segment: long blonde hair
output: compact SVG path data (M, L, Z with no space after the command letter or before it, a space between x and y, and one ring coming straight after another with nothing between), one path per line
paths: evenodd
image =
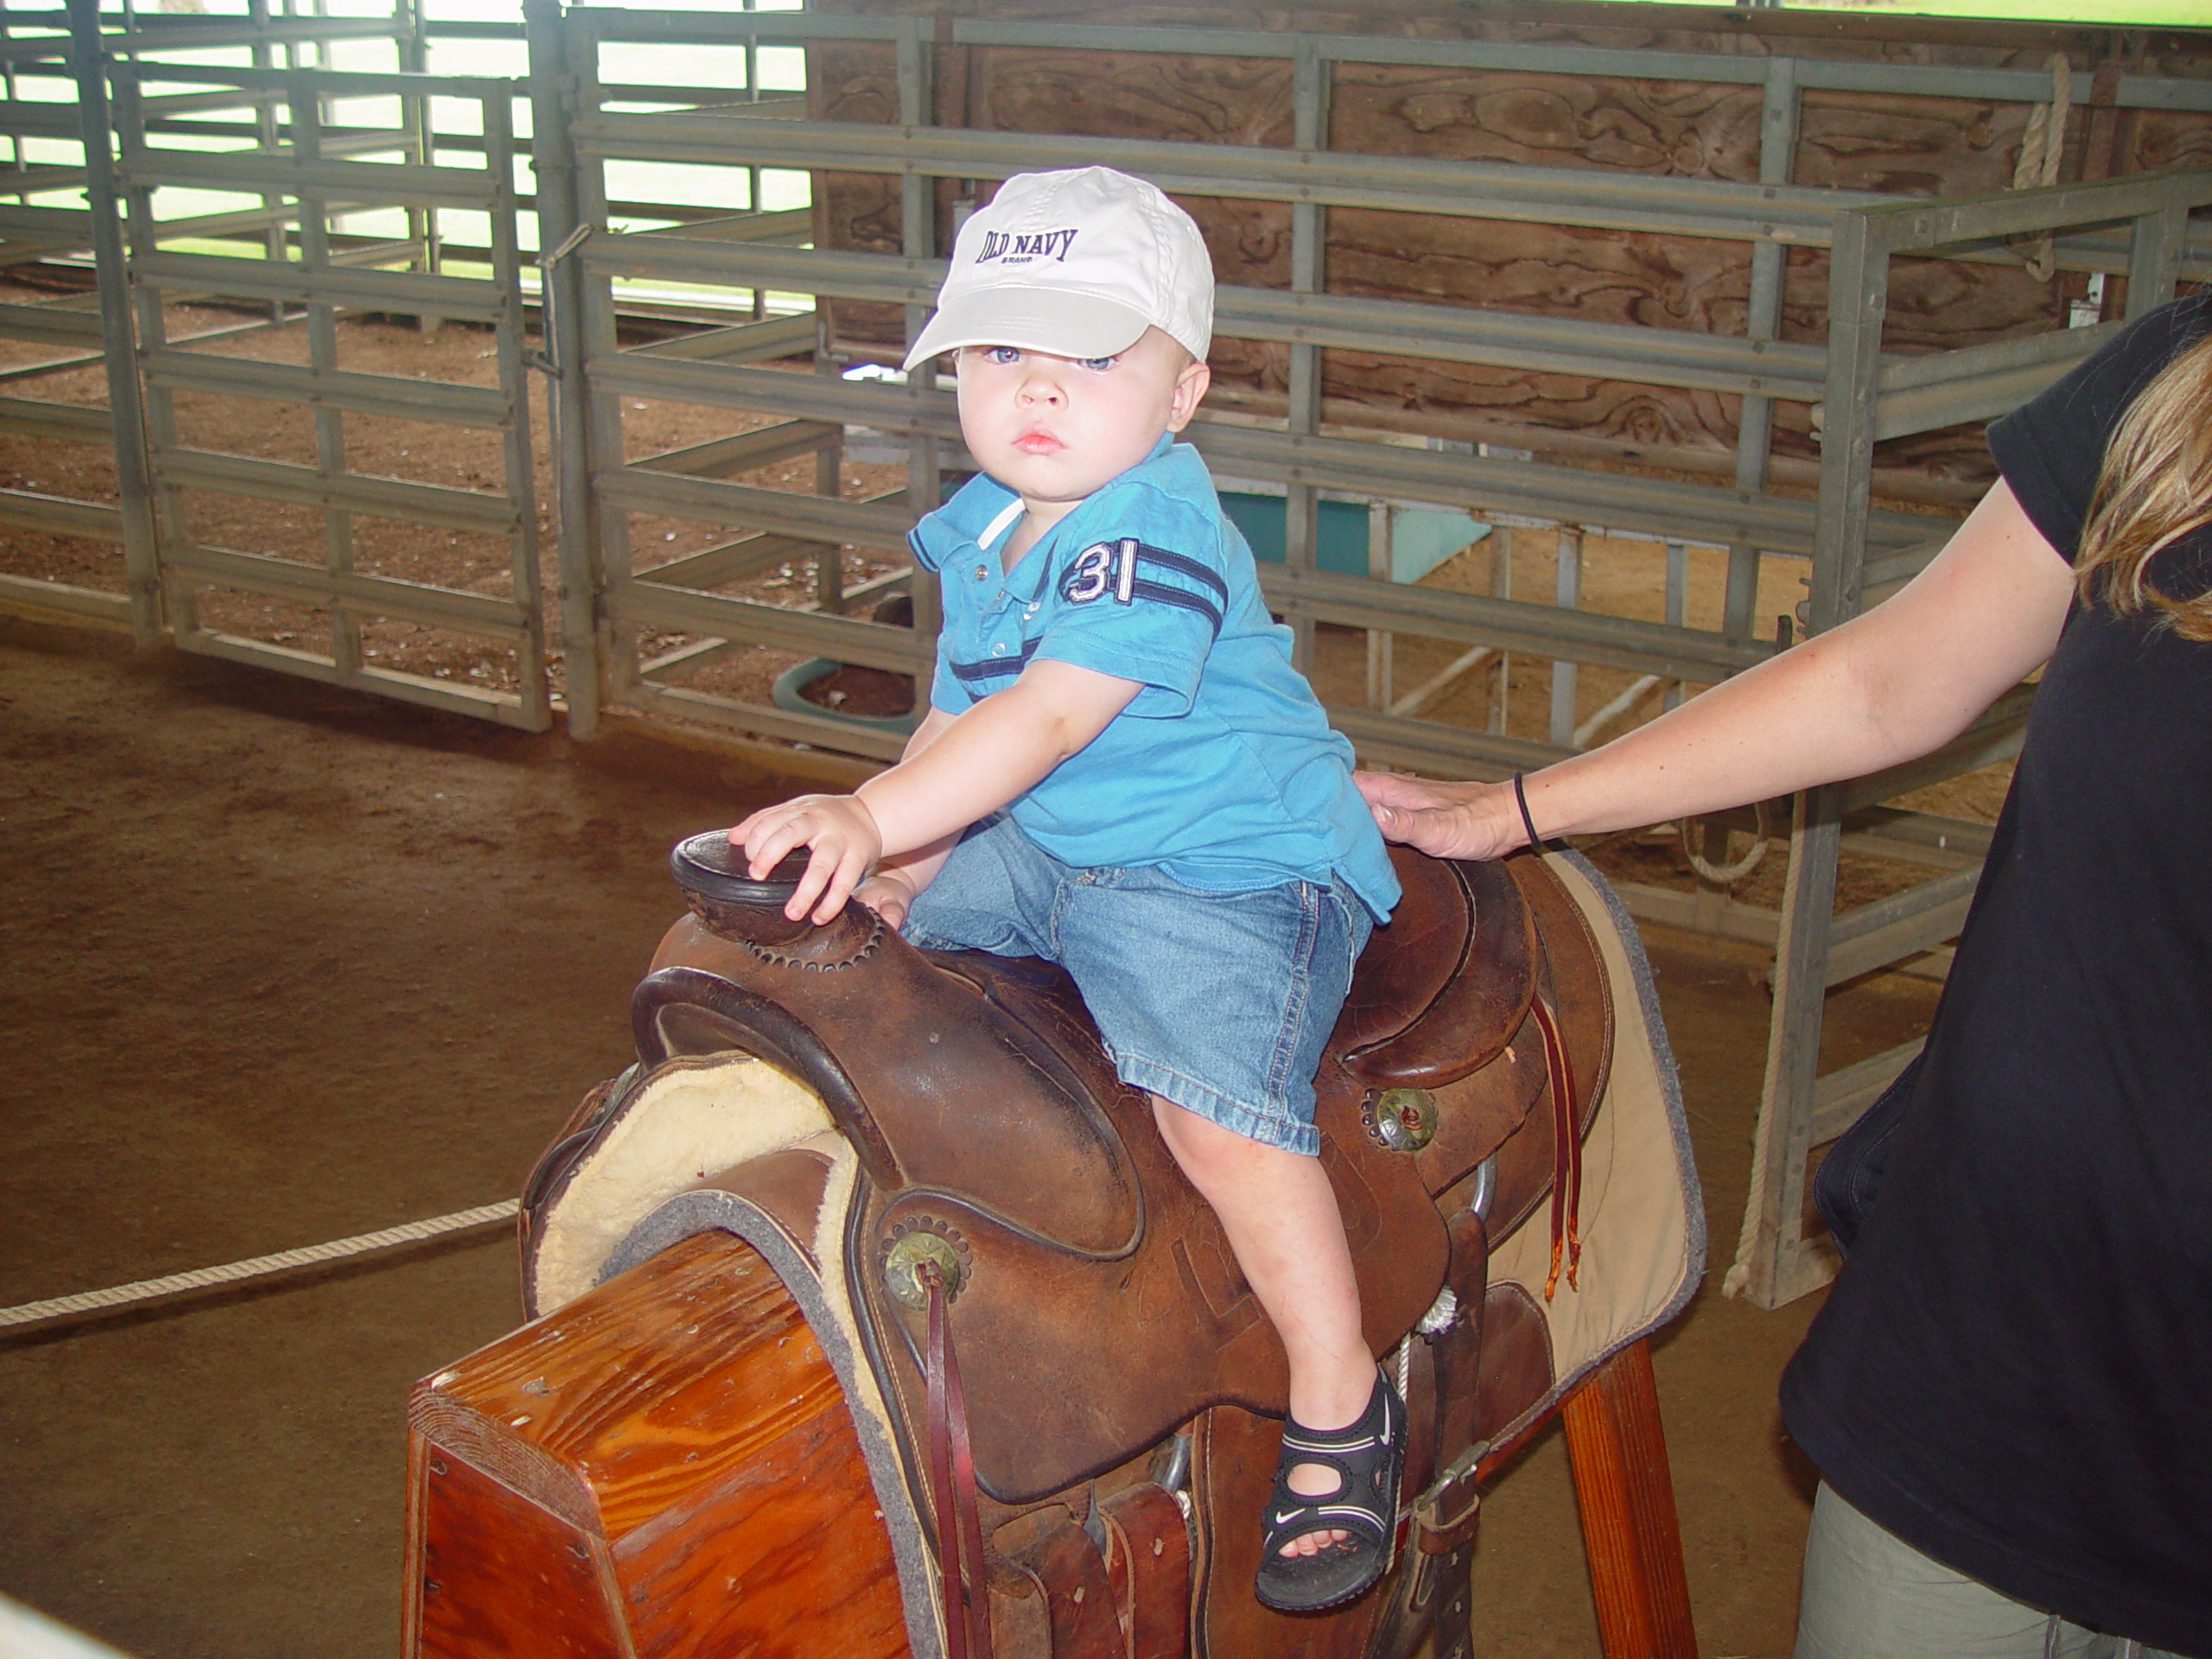
M2103 601L2123 616L2152 606L2167 613L2163 620L2190 640L2212 641L2212 589L2183 600L2161 592L2146 581L2145 571L2153 555L2212 519L2212 334L2179 353L2154 378L2125 412L2109 442L2077 554L2077 584L2084 602Z

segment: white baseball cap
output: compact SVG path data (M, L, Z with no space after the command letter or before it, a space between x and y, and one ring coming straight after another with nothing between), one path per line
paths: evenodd
M1198 227L1187 213L1150 183L1108 168L1096 168L1013 175L962 226L936 312L906 357L906 369L960 346L1002 345L1076 359L1117 355L1155 325L1203 361L1211 341L1214 287L1211 260Z

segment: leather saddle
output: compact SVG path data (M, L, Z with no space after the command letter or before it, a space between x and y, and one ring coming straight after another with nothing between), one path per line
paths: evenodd
M783 917L796 863L754 882L718 831L682 842L671 860L690 912L670 931L632 1002L639 1064L587 1099L534 1172L524 1194L525 1300L539 1313L532 1263L574 1174L658 1077L698 1057L740 1052L765 1060L816 1095L858 1163L860 1194L842 1213L849 1301L913 1484L931 1408L931 1286L963 1356L975 1483L1001 1506L1027 1505L1128 1461L1215 1404L1280 1415L1288 1381L1280 1347L1213 1217L1158 1138L1146 1096L1116 1079L1071 980L1045 962L916 950L857 904L821 928ZM1405 898L1365 950L1317 1077L1317 1122L1351 1248L1369 1343L1382 1356L1420 1325L1437 1338L1425 1454L1408 1471L1408 1491L1461 1452L1509 1401L1475 1401L1487 1243L1522 1224L1549 1194L1554 1257L1572 1271L1579 1147L1604 1088L1612 1029L1609 988L1587 922L1540 859L1462 864L1393 849ZM806 1255L832 1160L802 1143L724 1170L693 1171L692 1191L728 1193L788 1224L794 1247ZM609 1255L602 1279L671 1242L665 1226Z

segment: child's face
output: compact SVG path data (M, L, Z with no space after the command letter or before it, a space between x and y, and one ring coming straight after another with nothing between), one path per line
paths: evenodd
M1158 328L1150 328L1135 345L1114 358L1076 359L1009 346L963 346L957 359L957 396L962 429L971 454L989 474L1023 497L1033 508L1070 507L1146 457L1163 433L1181 430L1190 420L1211 377L1205 363L1192 362L1180 346Z

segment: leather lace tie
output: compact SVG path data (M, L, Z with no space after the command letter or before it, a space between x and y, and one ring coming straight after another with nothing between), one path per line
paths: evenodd
M949 1328L947 1294L938 1264L924 1261L916 1273L927 1294L927 1344L925 1374L929 1449L948 1659L993 1659L986 1572L965 1395Z
M1543 1293L1548 1302L1552 1298L1563 1262L1570 1288L1578 1287L1580 1255L1579 1212L1582 1158L1573 1077L1553 1011L1540 995L1531 1003L1543 1039L1554 1128L1554 1167L1550 1201L1551 1257Z

